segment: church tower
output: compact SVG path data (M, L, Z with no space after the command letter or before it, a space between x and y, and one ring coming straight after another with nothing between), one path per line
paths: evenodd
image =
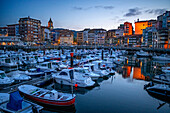
M49 27L51 31L53 28L53 23L50 17L50 20L48 22L48 29Z

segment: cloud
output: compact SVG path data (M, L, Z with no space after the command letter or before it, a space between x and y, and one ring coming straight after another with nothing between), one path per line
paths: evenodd
M114 6L105 6L99 5L97 6L89 7L87 7L83 8L85 7L74 6L73 9L76 10L80 10L78 11L84 10L88 10L92 8L99 8L103 9L110 10L114 9Z
M120 19L116 22L120 23L125 21L125 19Z
M114 9L114 6L104 6L100 5L98 6L94 6L95 8L99 8L108 9L109 10Z
M123 16L125 17L129 17L139 15L143 12L140 11L140 8L136 7L136 8L129 9L128 12Z
M76 7L76 6L72 8L75 10L83 10L83 8L81 7Z
M150 9L144 11L147 13L156 15L160 15L166 12L167 9L163 8L165 9Z
M72 8L75 10L87 10L93 8L91 7L84 8L82 7L78 7L76 6Z

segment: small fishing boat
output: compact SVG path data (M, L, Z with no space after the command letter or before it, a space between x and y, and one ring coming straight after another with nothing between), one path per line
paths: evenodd
M44 105L59 106L70 106L74 104L75 102L75 94L70 94L57 92L56 90L49 90L30 85L22 85L18 87L19 90L21 94L25 95L23 96L31 100Z
M29 101L23 99L20 95L18 91L14 91L16 92L12 92L11 94L5 93L0 93L0 111L9 113L40 113L40 112L43 108L42 106L35 104Z
M0 71L0 89L8 86L12 84L13 82L14 84L14 80L6 76L5 72L1 70Z

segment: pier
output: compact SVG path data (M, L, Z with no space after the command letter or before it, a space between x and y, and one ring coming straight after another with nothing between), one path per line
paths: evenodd
M143 50L144 51L150 52L161 53L165 53L170 54L170 49L154 48L150 48L134 47L128 47L112 46L100 46L88 45L84 45L68 46L60 46L62 45L56 46L51 45L43 46L20 46L14 45L12 46L8 45L2 46L1 44L0 49L3 50L17 50L21 49L25 51L34 51L40 49L38 50L51 49L71 49L70 47L74 48L75 49L106 49L121 50L126 50L133 53L137 51Z

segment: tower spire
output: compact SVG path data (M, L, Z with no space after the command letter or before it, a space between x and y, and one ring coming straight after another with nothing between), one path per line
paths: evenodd
M48 27L51 31L53 28L53 23L51 19L51 16L50 19L48 22Z

